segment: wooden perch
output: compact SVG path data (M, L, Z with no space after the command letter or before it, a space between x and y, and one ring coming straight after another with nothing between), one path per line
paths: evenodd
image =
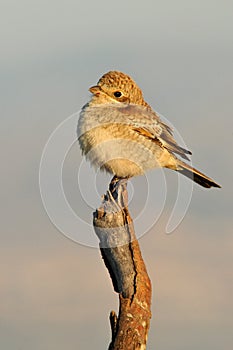
M146 349L147 336L149 328L151 315L150 307L151 303L151 285L135 234L132 220L128 210L127 180L121 179L114 177L111 182L108 190L99 209L94 214L94 229L100 241L100 248L103 259L111 277L114 289L119 295L120 304L118 317L113 310L110 314L110 321L112 333L112 340L109 346L108 350L133 350L138 349L142 350Z

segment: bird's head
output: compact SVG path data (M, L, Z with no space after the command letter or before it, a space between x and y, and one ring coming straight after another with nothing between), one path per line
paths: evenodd
M137 85L132 79L132 78L125 74L121 72L117 71L110 71L102 76L99 80L97 84L88 90L93 94L93 102L101 104L102 103L119 103L117 102L126 103L137 104L145 106L148 104L144 100L143 95L141 89Z

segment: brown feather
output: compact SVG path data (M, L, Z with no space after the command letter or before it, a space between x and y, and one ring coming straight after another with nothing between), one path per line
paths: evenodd
M212 179L207 176L196 169L183 162L180 160L178 160L178 166L177 171L196 182L197 183L202 186L206 188L215 187L220 188L222 187L218 184Z

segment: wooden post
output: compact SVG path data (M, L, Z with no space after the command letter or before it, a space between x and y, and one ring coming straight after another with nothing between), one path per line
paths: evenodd
M112 333L112 339L108 349L111 350L142 350L146 349L147 337L150 323L151 313L150 309L151 303L151 283L143 260L141 254L138 242L135 235L133 224L128 209L127 180L114 177L110 184L109 189L104 197L100 208L94 212L94 217L93 221L95 231L100 241L100 248L103 259L111 277L114 289L119 295L119 316L113 310L110 314L110 321Z

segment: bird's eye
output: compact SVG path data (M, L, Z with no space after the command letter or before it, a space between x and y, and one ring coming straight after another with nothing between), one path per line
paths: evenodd
M114 94L115 97L118 98L122 96L122 93L119 91L115 91Z

